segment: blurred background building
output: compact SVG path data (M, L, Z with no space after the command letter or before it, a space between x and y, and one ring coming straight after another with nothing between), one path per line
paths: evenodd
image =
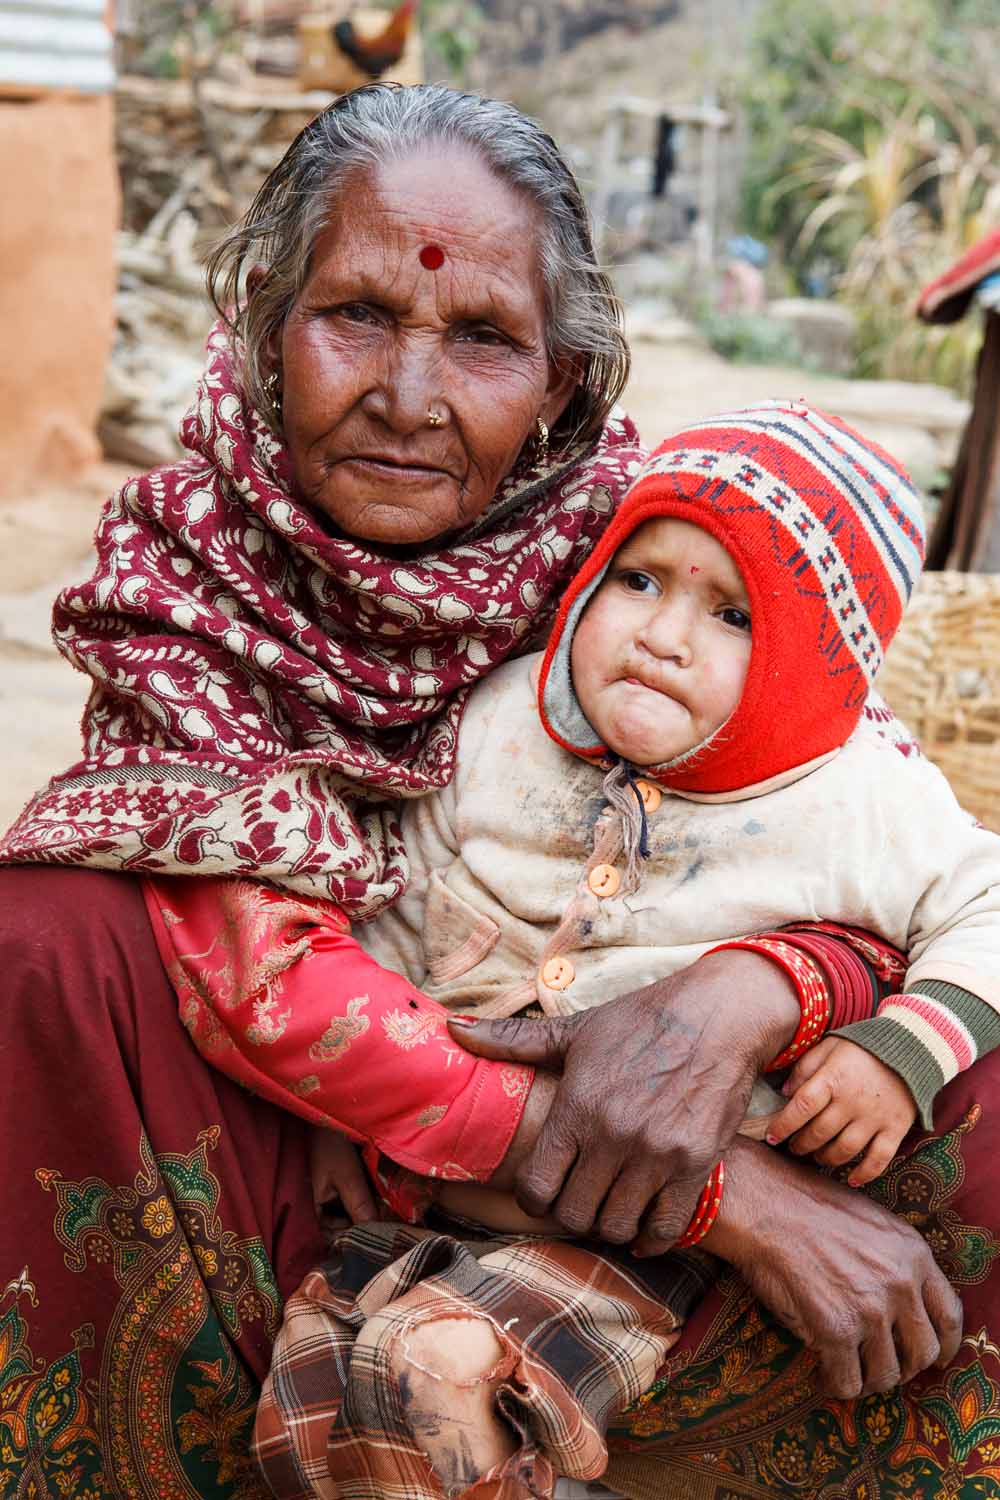
M119 190L114 154L112 39L105 0L0 0L0 178L4 186L4 209L0 219L0 327L4 346L0 369L0 501L39 484L72 478L99 457L96 426L114 323L115 251Z

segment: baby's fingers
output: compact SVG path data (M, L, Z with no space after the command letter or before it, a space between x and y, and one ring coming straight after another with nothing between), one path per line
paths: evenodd
M883 1130L874 1137L860 1163L851 1172L848 1182L851 1187L860 1187L880 1177L892 1161L903 1138L900 1134Z
M832 1088L821 1072L796 1089L788 1103L774 1118L769 1125L766 1138L769 1144L776 1145L801 1129L831 1103L833 1096Z
M837 1139L849 1121L842 1105L834 1102L806 1123L789 1141L789 1148L795 1155L812 1155L818 1153Z
M782 1087L782 1091L788 1098L819 1071L836 1044L836 1038L827 1037L823 1039L803 1055L796 1061Z
M872 1128L863 1121L849 1121L842 1130L821 1149L816 1152L815 1159L820 1165L837 1167L858 1158L874 1139Z

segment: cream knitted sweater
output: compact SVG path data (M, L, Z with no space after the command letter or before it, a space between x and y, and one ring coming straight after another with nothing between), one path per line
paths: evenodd
M951 1018L971 1039L973 1057L1000 1035L1000 838L973 824L936 768L919 755L905 757L866 720L833 759L777 788L704 802L665 791L648 818L649 852L638 889L629 894L622 883L620 822L602 798L603 773L555 745L540 725L530 676L534 658L523 658L495 670L472 694L462 723L456 776L442 791L405 804L403 828L413 876L401 901L357 933L377 961L402 972L431 997L462 1011L505 1016L532 1004L559 1015L591 1007L679 970L719 942L803 919L823 919L870 929L908 953L905 990L941 995L933 981L959 987L974 1010ZM910 1039L933 1058L936 1088L956 1072L962 1061L920 1017L902 1017ZM865 1046L864 1027L878 1031L879 1019L849 1029ZM912 1083L907 1067L886 1057Z

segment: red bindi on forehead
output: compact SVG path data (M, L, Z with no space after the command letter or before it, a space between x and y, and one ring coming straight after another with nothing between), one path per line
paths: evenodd
M437 270L443 265L445 257L444 251L440 246L433 244L423 246L419 253L419 259L422 266L429 270Z

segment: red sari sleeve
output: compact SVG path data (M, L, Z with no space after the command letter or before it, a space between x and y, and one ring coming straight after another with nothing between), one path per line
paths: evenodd
M177 993L181 1018L201 1056L236 1082L319 1126L332 1127L422 1176L486 1181L505 1156L520 1120L533 1077L532 1068L477 1058L452 1041L446 1027L447 1011L365 954L351 935L349 923L332 903L275 892L255 882L229 879L146 878L143 883L147 908L164 965Z

